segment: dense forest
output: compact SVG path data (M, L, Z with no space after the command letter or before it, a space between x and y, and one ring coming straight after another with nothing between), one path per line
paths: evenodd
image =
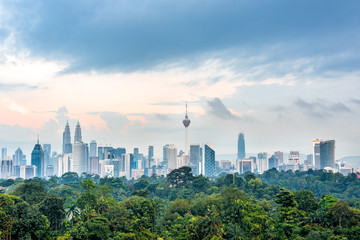
M26 180L1 180L0 185L3 187L0 194L0 239L111 239L115 240L126 239L262 239L360 239L360 179L354 174L347 176L324 171L290 172L282 172L272 169L260 175L249 173L242 175L225 174L211 179L201 176L192 176L190 167L184 167L173 171L166 177L161 176L143 177L137 180L127 180L123 178L101 178L97 175L67 173L60 177L52 177L47 180L37 178Z

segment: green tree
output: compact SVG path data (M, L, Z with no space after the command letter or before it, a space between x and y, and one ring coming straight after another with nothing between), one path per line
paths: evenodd
M50 223L50 227L53 229L59 230L63 220L64 220L65 216L64 204L64 200L58 196L50 195L45 198L39 205L39 209L41 213L47 217Z
M180 168L172 170L171 172L167 177L167 181L173 186L177 187L186 186L192 183L193 178L194 178L191 172L191 168L186 166Z
M20 197L22 199L30 204L37 204L44 200L47 194L44 187L42 185L35 183L29 182L31 183L25 183L17 186L14 191L13 194Z

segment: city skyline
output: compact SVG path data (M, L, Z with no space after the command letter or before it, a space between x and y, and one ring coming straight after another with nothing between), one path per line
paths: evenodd
M226 3L213 1L181 2L170 4L165 1L153 3L144 0L137 3L112 1L101 2L38 1L34 2L4 0L0 4L0 147L7 147L11 155L19 146L28 157L39 133L41 142L51 144L54 150L62 152L61 139L66 121L69 121L72 137L78 119L82 123L84 143L96 139L99 145L123 146L129 148L139 147L144 153L149 145L153 146L156 155L164 144L171 143L183 150L184 134L179 124L183 117L183 107L188 101L191 120L189 144L212 142L218 154L236 154L236 139L239 131L243 130L246 137L246 151L250 153L298 150L303 153L312 153L311 138L336 139L336 159L348 156L360 156L360 130L358 122L360 117L359 32L360 17L358 13L359 3L355 1L342 2L330 1L325 4L312 1L290 2L281 0L266 2L226 1Z

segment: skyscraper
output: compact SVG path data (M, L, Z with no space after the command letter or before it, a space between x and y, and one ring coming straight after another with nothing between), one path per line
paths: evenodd
M191 121L190 120L188 117L187 112L187 102L186 105L186 113L184 121L183 119L183 124L185 127L185 154L187 155L189 154L188 139L188 126L189 126Z
M173 145L169 145L167 149L167 159L168 163L167 167L169 171L176 169L177 165L177 148L172 144Z
M13 170L13 162L10 157L6 157L5 155L5 158L1 160L1 178L6 179L8 177L12 176Z
M192 173L196 175L198 175L200 171L199 170L201 169L198 169L199 162L201 162L201 157L200 144L192 144L194 145L190 145L190 166L192 169Z
M97 142L94 140L93 139L90 143L90 148L89 157L96 157L97 155Z
M315 169L320 169L320 140L318 139L313 139L313 159L315 167Z
M149 146L148 149L148 160L146 164L145 163L145 168L150 168L152 164L151 164L154 160L154 146Z
M19 148L15 151L14 160L13 158L14 164L14 165L18 165L16 166L22 165L23 155L23 151Z
M167 144L163 146L163 165L166 166L167 166L168 162L168 152L167 150L170 145L171 144Z
M5 159L5 158L7 155L7 148L2 148L2 153L1 157L3 157L0 159Z
M36 174L35 176L40 178L44 177L45 172L45 168L44 153L42 148L40 144L39 143L39 138L37 141L37 144L35 145L33 150L31 154L31 165L32 165L36 166Z
M279 151L278 151L274 153L274 155L278 160L278 164L281 165L284 163L283 158L283 152Z
M320 141L320 146L319 144L320 150L320 169L323 169L327 167L334 168L335 168L335 140L327 140L325 141Z
M84 172L86 172L86 146L83 142L79 141L76 141L74 144L73 159L71 169L71 171L76 172L79 176Z
M74 144L77 142L82 142L82 136L81 129L79 121L78 121L75 129Z
M215 151L212 145L206 143L203 148L204 150L203 149L204 154L202 166L202 174L205 176L209 177L214 176L216 172L215 163Z
M62 148L63 155L66 154L72 153L72 148L71 139L70 128L68 123L67 121L63 134L63 150Z
M244 134L242 133L241 132L238 136L238 154L237 158L240 159L244 159L245 157L245 143Z
M46 167L48 165L52 165L52 162L50 161L51 159L50 160L51 154L51 144L43 144L44 158L45 163Z

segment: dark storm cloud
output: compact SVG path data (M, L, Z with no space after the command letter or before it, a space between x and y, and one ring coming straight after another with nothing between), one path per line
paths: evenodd
M295 105L301 109L302 109L305 114L312 117L321 118L328 117L332 115L334 114L332 113L342 113L351 112L351 110L344 104L340 102L334 103L321 99L317 99L316 101L310 102L305 101L304 99L299 98L295 101Z
M359 60L358 28L360 21L359 9L360 3L356 0L344 2L329 0L325 4L321 1L287 1L283 0L263 1L237 1L233 0L217 1L200 0L196 1L167 1L163 0L151 1L110 1L82 0L77 1L65 0L43 1L38 0L30 1L21 0L17 1L6 0L1 3L6 12L11 15L3 25L10 25L6 29L0 27L0 39L9 35L6 30L10 27L16 34L17 46L29 49L33 57L42 57L47 59L64 61L70 63L69 68L64 72L89 71L93 70L108 71L129 71L149 69L159 64L183 61L188 62L189 66L195 66L199 59L211 57L233 59L238 57L240 52L246 52L250 56L263 54L266 49L272 49L270 61L276 62L280 60L293 59L316 56L330 56L352 51L354 55L325 60L318 68L330 69L355 68Z
M238 117L232 114L229 110L223 103L219 98L215 98L215 99L207 101L209 109L209 112L213 115L220 118L229 120L233 119L237 119Z

